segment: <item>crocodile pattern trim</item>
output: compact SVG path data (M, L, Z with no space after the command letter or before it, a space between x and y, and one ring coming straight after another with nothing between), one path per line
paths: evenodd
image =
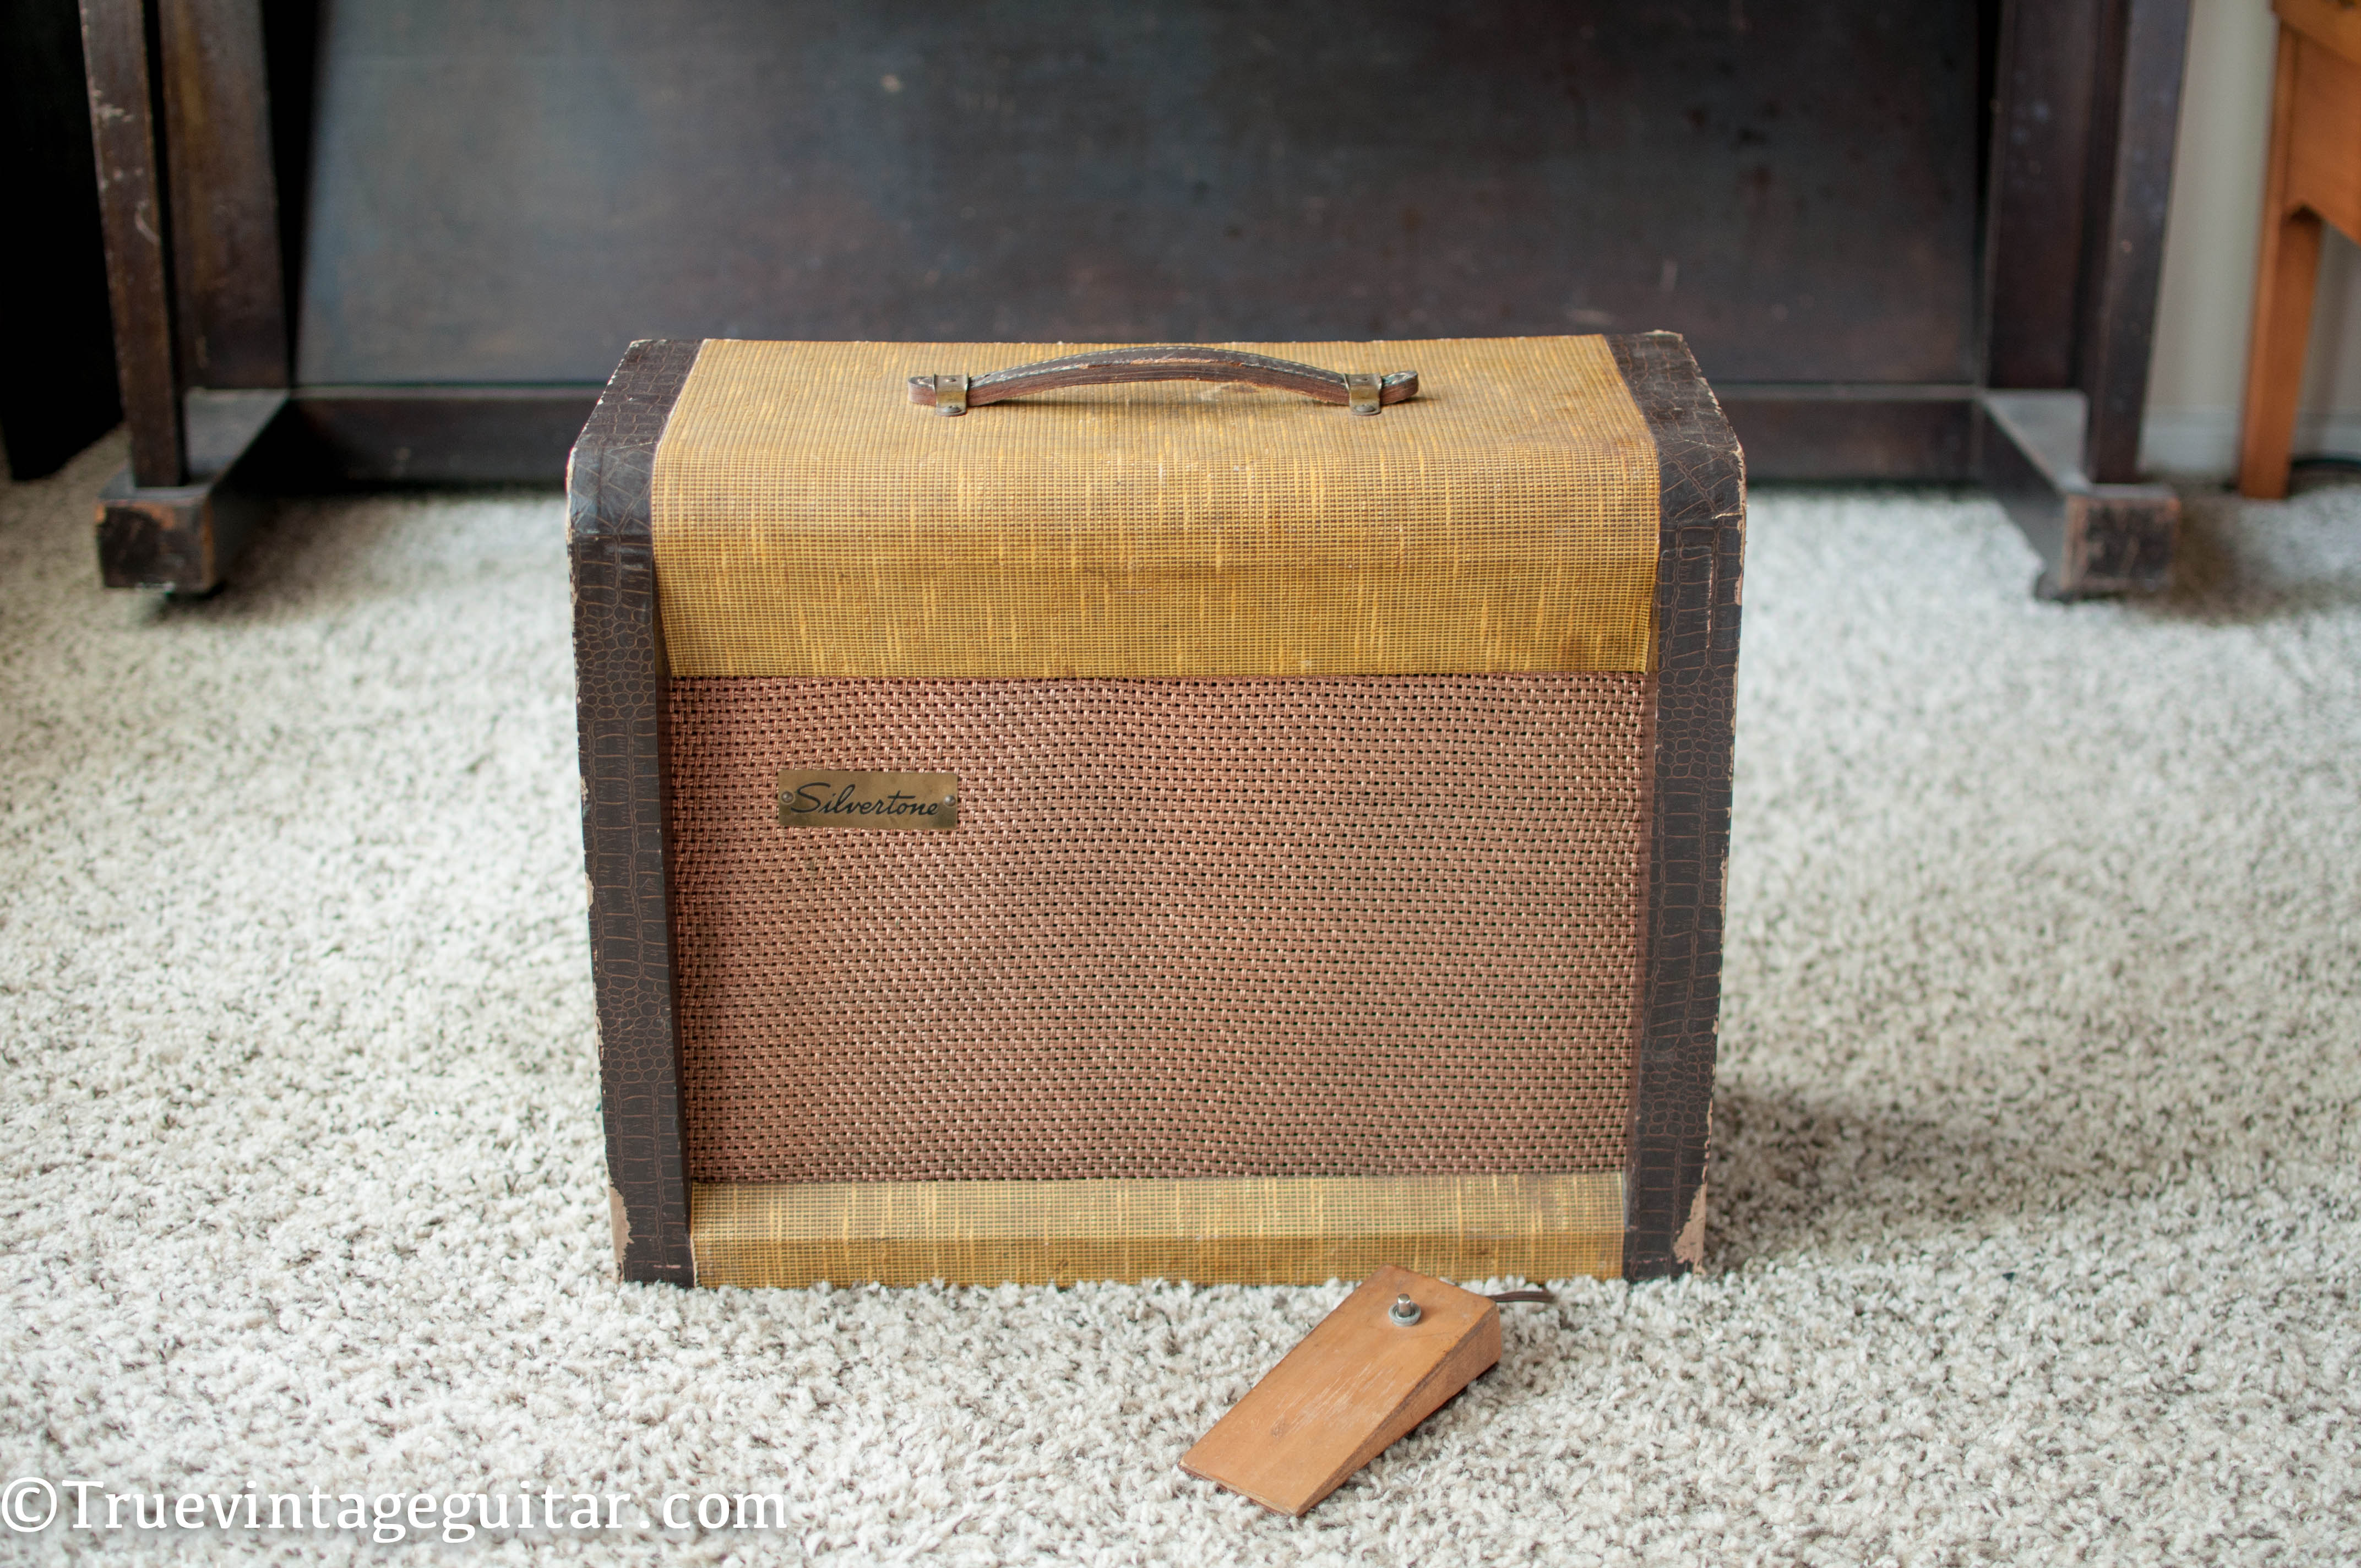
M1660 657L1649 871L1643 1014L1632 1098L1624 1276L1631 1280L1686 1273L1697 1261L1715 1066L1731 787L1734 700L1744 535L1745 482L1742 453L1684 341L1673 333L1610 339L1631 394L1649 421L1660 458L1661 554L1656 592Z
M625 1279L693 1283L664 835L667 674L657 613L648 501L654 448L699 345L697 342L651 341L631 345L568 459L569 519L584 833L605 1127L619 1269Z

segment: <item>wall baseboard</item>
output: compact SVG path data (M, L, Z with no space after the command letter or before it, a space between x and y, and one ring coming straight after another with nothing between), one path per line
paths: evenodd
M2230 480L2236 475L2240 411L2235 408L2150 408L2144 420L2139 462L2144 471L2180 478ZM2336 410L2299 415L2293 444L2297 461L2325 456L2361 458L2361 410Z

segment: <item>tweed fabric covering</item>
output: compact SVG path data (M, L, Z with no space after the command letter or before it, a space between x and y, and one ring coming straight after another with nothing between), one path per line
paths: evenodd
M852 1279L908 1286L941 1279L1040 1284L1097 1279L1185 1278L1203 1283L1312 1283L1364 1277L1387 1262L1450 1278L1613 1277L1620 1267L1624 1221L1621 1173L1246 1179L693 1185L690 1223L700 1285L793 1287Z
M1650 676L1595 674L1224 682L675 680L671 686L673 841L683 1097L692 1179L748 1182L1315 1176L1620 1170L1625 1157L1638 985ZM961 825L950 834L778 828L774 781L781 766L956 772Z
M1168 383L1070 389L947 418L907 403L903 384L911 373L983 373L1093 345L705 342L655 455L650 517L673 673L685 676L1191 677L1648 670L1658 535L1656 451L1603 339L1531 338L1233 345L1345 371L1419 370L1421 396L1368 419L1292 394L1229 384Z

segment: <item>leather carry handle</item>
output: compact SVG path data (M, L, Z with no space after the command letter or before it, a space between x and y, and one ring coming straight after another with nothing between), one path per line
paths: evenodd
M1239 382L1298 392L1322 401L1345 405L1356 414L1376 415L1382 405L1402 402L1418 394L1418 373L1344 373L1261 355L1216 347L1167 345L1099 350L1004 369L976 377L922 375L908 378L909 400L946 415L961 415L972 408L1062 387L1167 380Z

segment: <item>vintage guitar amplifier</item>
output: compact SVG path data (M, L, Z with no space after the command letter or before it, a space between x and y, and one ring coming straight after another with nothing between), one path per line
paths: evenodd
M1097 349L1017 345L648 341L631 346L573 453L569 483L586 844L615 1245L625 1277L714 1284L1361 1277L1385 1263L1452 1277L1675 1273L1697 1257L1715 1037L1744 507L1741 455L1680 338L1653 335Z

